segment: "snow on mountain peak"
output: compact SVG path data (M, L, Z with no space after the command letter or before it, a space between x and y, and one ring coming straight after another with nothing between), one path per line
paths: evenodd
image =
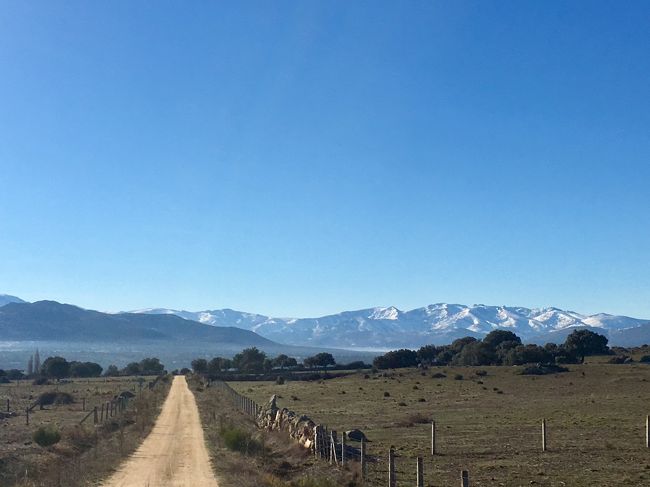
M481 304L469 306L458 304L439 303L403 312L394 306L351 311L317 318L274 318L252 313L244 313L229 309L194 312L159 309L139 311L152 314L172 313L187 319L214 326L231 326L251 330L271 340L292 345L336 347L344 348L357 347L384 349L404 347L416 347L432 343L438 344L449 343L454 339L469 335L479 338L496 329L509 329L525 340L547 340L553 333L574 328L587 326L601 329L605 332L621 330L640 326L650 321L606 314L586 315L554 308L531 309L523 307L493 306Z
M393 306L385 308L377 307L379 308L374 308L372 312L369 316L370 319L377 320L397 320L400 314L400 310Z

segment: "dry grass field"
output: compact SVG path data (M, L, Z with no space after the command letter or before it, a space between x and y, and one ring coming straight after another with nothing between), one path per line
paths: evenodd
M76 379L70 382L47 385L33 385L31 381L23 381L0 385L0 411L6 412L6 400L9 399L10 411L17 415L0 419L0 486L86 485L108 472L136 447L157 415L158 407L167 390L166 385L157 386L152 393L145 386L151 378L147 378L142 393L135 377L116 378ZM100 406L124 391L135 392L141 414L136 422L134 402L124 415L117 415L104 425L94 426L92 414L82 425L78 424L94 406ZM26 424L25 408L31 405L41 393L53 391L70 394L74 400L72 404L49 405L41 409L37 405L29 414L29 425ZM33 441L32 435L40 426L52 426L61 433L61 442L49 447L41 447Z
M206 442L220 487L330 487L356 485L353 480L358 474L354 471L341 472L330 469L328 465L318 461L302 447L291 441L282 433L262 431L258 429L251 418L236 410L233 403L216 387L208 387L200 380L194 378L188 381L196 399L204 429ZM260 447L256 450L251 448L243 452L229 448L223 434L224 428L246 435L250 435L251 441Z
M426 370L404 369L377 372L363 371L341 378L316 382L289 381L282 385L266 382L231 382L231 387L262 404L274 394L278 395L278 405L305 414L335 430L362 429L371 441L368 450L378 461L369 465L368 485L387 485L387 453L390 446L395 445L398 486L415 485L416 456L424 456L425 485L434 486L458 485L461 469L469 470L472 486L637 486L650 485L650 449L645 448L645 418L650 412L650 366L640 364L610 365L595 360L590 364L570 366L570 372L544 376L518 376L519 367L433 367ZM430 456L430 422L433 418L437 424L437 456ZM541 422L544 417L548 423L548 451L541 452Z

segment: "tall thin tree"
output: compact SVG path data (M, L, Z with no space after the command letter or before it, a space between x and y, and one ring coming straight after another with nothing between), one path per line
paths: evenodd
M27 366L27 374L28 376L32 376L33 374L33 356L30 356Z
M33 363L34 373L39 374L40 374L41 365L40 356L38 348L37 347L34 357Z

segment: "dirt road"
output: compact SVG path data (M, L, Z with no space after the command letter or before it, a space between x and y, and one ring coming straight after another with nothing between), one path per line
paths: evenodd
M113 476L103 483L103 487L160 487L164 486L179 487L217 487L217 482L213 474L204 440L204 436L195 399L188 387L184 376L176 376L158 419L152 431L135 453L125 462Z

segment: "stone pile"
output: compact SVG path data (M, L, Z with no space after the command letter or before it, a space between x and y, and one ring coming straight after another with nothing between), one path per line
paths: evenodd
M273 395L269 402L261 408L260 412L256 419L257 427L271 431L284 431L306 448L311 449L314 444L316 425L310 418L304 415L299 415L285 408L278 408L276 402L277 396Z

